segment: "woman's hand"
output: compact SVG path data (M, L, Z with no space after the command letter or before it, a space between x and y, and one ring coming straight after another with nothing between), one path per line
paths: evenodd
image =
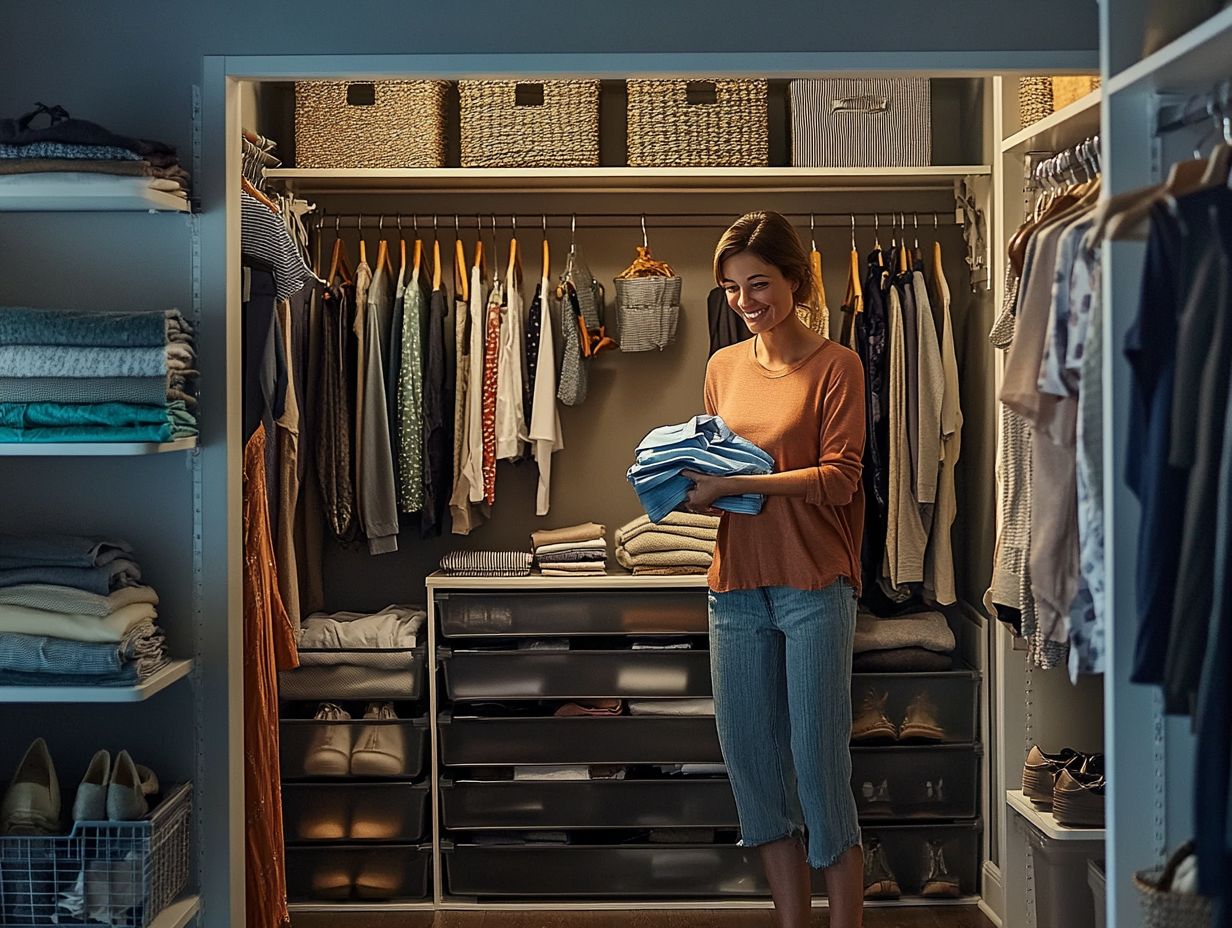
M729 478L697 472L692 470L684 470L680 473L693 483L693 487L687 494L685 505L688 510L695 513L719 516L722 512L713 507L714 501L723 496L730 495Z

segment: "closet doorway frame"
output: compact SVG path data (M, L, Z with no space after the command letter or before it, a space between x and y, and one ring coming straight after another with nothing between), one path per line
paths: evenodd
M224 909L232 926L244 924L243 687L243 568L241 378L240 160L230 154L241 149L241 93L243 84L320 79L378 80L432 78L445 79L586 78L595 79L764 77L770 79L858 74L985 79L1014 70L1069 74L1096 66L1096 50L951 52L916 51L838 52L656 53L523 53L503 55L440 54L305 56L204 56L199 108L194 104L194 145L201 155L196 187L201 200L199 239L203 313L198 350L227 376L201 378L205 615L217 617L202 630L203 715L198 764L209 769L209 787L200 791L198 805L202 903L213 924ZM568 908L609 909L650 908L768 908L770 901L714 902L705 904L666 901L628 904L596 903ZM981 800L983 821L996 814L1005 828L1003 803L991 797L986 769ZM991 129L986 102L982 133L986 164L993 163ZM493 904L483 909L545 909L565 906ZM983 879L989 879L986 823Z

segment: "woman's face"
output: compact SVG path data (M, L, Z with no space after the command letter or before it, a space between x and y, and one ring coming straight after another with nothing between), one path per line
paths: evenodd
M746 250L735 254L725 260L721 269L722 277L720 283L726 293L729 306L740 315L753 334L768 331L795 314L795 283L784 275L777 266L766 262L751 251Z

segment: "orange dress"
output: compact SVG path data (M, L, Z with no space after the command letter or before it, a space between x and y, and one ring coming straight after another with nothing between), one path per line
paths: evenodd
M244 450L243 488L244 571L243 578L244 636L244 769L245 779L246 921L249 928L288 928L290 922L286 897L285 855L280 785L277 673L299 665L295 636L278 591L265 477L266 434L261 425L249 440Z

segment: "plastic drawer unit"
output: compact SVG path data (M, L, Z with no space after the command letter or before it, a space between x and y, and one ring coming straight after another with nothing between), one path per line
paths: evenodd
M288 899L292 902L335 902L344 901L367 902L387 902L401 900L422 900L429 895L432 853L430 845L401 844L367 846L355 845L288 846L286 852Z
M572 718L538 717L514 718L461 717L443 713L438 721L442 762L448 766L494 766L548 764L643 764L722 763L722 757L713 717L677 718L651 717Z
M441 781L444 827L455 830L640 828L685 827L734 828L739 825L734 799L727 778L678 777L673 779L635 780L545 781Z
M971 896L978 893L982 851L980 822L888 826L864 825L862 829L866 852L874 839L880 844L887 863L904 896L920 895L931 873L937 873L936 867L942 864L944 874L957 881L962 896Z
M425 747L428 737L428 718L373 720L358 718L346 721L283 718L280 722L281 773L285 780L322 777L347 777L417 779L424 770ZM375 746L380 750L364 750Z
M374 841L391 842L418 842L426 836L429 789L428 784L390 783L284 783L282 788L284 829L287 842L294 843L331 841L353 843Z
M485 636L547 636L708 634L707 591L698 589L674 591L589 591L586 599L560 592L550 594L503 592L498 596L465 592L436 592L435 597L443 635L450 638Z
M979 674L969 668L949 671L920 673L857 673L852 676L853 743L973 743L979 740L978 727ZM861 737L861 730L873 732L870 736Z
M711 696L709 652L705 650L578 650L551 652L530 650L476 651L440 649L447 691L453 701L668 697L705 698Z
M301 667L279 672L279 694L282 701L414 700L419 698L423 690L426 647L421 646L411 649L300 649L301 659L311 654L313 663L301 663Z
M852 749L853 788L862 821L884 819L974 819L979 813L979 781L981 748L977 745L858 747Z
M1105 841L1077 839L1058 840L1047 836L1015 813L1011 818L1027 842L1034 873L1037 924L1051 928L1079 928L1096 924L1097 910L1090 884L1090 865L1105 858Z

